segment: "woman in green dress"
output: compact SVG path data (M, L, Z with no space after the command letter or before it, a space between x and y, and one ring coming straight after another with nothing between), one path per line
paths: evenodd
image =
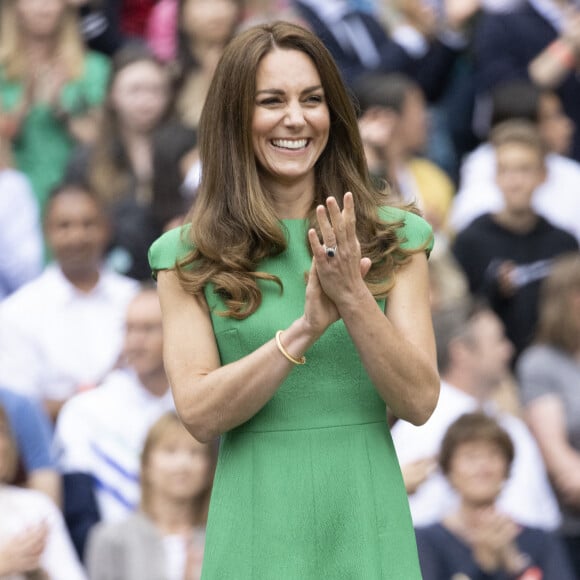
M420 424L426 421L436 405L439 389L430 313L426 257L432 244L431 228L416 213L391 206L388 194L375 189L368 175L353 106L330 54L316 37L299 26L280 22L251 28L235 38L226 49L216 70L202 115L199 134L202 180L189 223L164 235L150 248L150 264L157 278L164 319L165 361L179 416L193 436L203 442L221 434L220 452L210 507L202 579L207 580L331 580L420 579L415 540L404 487L386 419L387 409L398 418Z

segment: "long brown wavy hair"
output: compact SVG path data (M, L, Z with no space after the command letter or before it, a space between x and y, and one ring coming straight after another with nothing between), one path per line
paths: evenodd
M190 237L194 250L176 266L183 290L196 295L210 282L223 297L227 308L221 315L242 319L254 313L262 301L258 280L270 280L282 285L276 276L256 270L260 261L284 251L286 244L283 228L274 210L271 197L262 184L253 148L251 126L254 109L257 69L264 56L276 49L298 50L309 56L319 73L330 115L331 126L327 146L315 165L316 189L308 219L318 231L314 208L333 195L342 207L344 193L350 191L354 194L358 236L363 256L371 258L372 268L366 278L367 285L376 298L385 297L394 284L394 271L411 253L402 249L396 233L402 222L387 224L378 216L378 207L393 204L387 191L378 190L369 177L354 106L344 86L340 73L329 52L315 35L300 26L285 22L276 22L252 27L234 38L226 48L216 69L200 121L199 140L202 175L196 202L188 217L191 223Z

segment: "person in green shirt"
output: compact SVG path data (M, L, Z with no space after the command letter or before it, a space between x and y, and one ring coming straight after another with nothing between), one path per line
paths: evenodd
M64 0L45 0L41 2L26 0L3 0L0 11L0 132L11 140L12 150L16 166L30 178L41 212L51 189L60 183L72 150L78 142L87 143L95 139L98 123L99 109L104 99L109 72L109 59L101 54L87 51L80 36L76 11Z

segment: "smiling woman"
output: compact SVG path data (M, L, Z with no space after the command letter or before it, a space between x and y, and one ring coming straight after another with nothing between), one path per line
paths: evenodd
M417 529L416 533L424 580L447 580L451 578L475 578L532 580L537 578L571 580L575 577L561 541L557 536L543 530L522 526L500 511L495 504L509 473L514 457L514 446L509 436L494 419L482 413L470 413L462 416L449 427L444 438L439 456L439 466L460 497L460 507L437 524Z
M239 580L320 580L419 579L420 571L405 491L386 419L386 405L397 415L418 424L425 421L435 406L439 387L429 309L426 255L431 247L431 229L415 212L389 206L389 194L375 189L367 172L354 109L332 57L318 39L302 27L280 22L248 29L230 42L216 69L201 118L199 136L202 179L188 225L165 234L150 249L150 262L158 281L163 313L165 361L179 415L194 437L203 442L221 434L221 447L209 516L203 579L232 578Z
M314 166L327 144L330 125L330 117L319 75L311 59L305 53L295 50L274 50L263 58L258 68L256 78L256 107L252 122L252 133L254 152L262 173L262 183L275 195L273 190L278 182L296 187L306 192L310 189L304 181L314 181ZM284 218L303 217L299 215L285 215L289 208L280 208L279 217ZM305 209L309 208L311 200L308 196L305 200Z

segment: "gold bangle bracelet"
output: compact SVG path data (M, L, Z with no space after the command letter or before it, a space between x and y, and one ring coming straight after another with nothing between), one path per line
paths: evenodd
M296 365L302 365L306 363L306 359L304 355L299 358L296 358L289 353L282 344L280 337L283 331L280 330L276 332L275 338L276 344L278 349L285 358L289 361Z

